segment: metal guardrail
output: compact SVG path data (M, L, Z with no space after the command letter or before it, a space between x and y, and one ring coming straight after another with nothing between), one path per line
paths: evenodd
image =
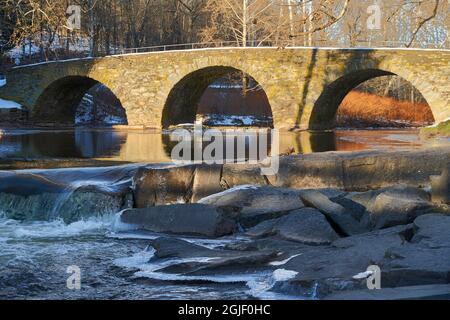
M182 50L190 50L210 48L242 47L323 47L346 48L369 48L373 47L378 48L406 48L406 42L394 41L368 41L370 40L359 41L351 46L343 44L340 45L334 41L326 40L315 40L311 46L302 42L293 40L276 41L264 40L266 41L255 40L253 41L248 41L245 46L241 43L236 41L206 42L198 43L176 44L145 47L120 49L120 52L112 55L123 54L131 54L151 52L158 52ZM425 43L418 47L411 47L410 49L450 49L450 43L445 42L441 44L431 43Z

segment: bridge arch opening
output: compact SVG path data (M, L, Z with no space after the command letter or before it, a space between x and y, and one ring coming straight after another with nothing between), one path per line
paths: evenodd
M182 124L191 124L199 120L209 126L242 126L273 127L273 119L271 107L266 93L254 78L235 68L224 66L214 66L205 68L192 72L179 81L171 90L165 104L162 116L162 127L165 129Z
M341 77L325 87L313 108L309 122L309 130L328 130L338 127L417 127L434 123L433 111L421 93L407 80L391 72L377 69L367 69L353 72Z
M123 125L127 125L127 119L126 112L120 101L110 89L98 81L88 77L82 76L67 76L55 81L48 86L39 97L31 115L31 122L38 124L51 124L59 126L108 126L118 124Z

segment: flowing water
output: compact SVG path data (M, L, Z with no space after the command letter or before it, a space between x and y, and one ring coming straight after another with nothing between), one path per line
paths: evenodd
M126 202L119 207L111 206L111 199L105 198L131 186L131 178L141 165L137 164L106 168L34 170L4 173L0 180L0 299L229 299L262 298L276 297L269 290L280 276L268 270L253 273L233 274L202 277L189 277L159 273L158 269L183 262L201 262L207 258L185 259L167 259L150 262L155 252L149 245L149 240L165 235L136 231L119 221L120 210L133 205ZM219 239L182 238L187 241L209 248L220 248L227 244L248 240L239 236ZM72 290L67 287L68 268L74 266L81 269L81 290ZM27 211L17 218L13 209ZM49 211L48 215L37 214L37 209ZM76 194L86 188L92 192ZM97 205L84 207L81 203ZM23 179L27 179L29 186L24 185ZM99 194L93 193L92 190L101 190ZM10 195L11 190L15 190L15 196ZM80 216L79 210L85 210ZM278 299L285 298L279 294Z
M161 235L133 231L118 221L118 212L132 205L127 197L119 197L131 184L131 179L141 163L107 168L43 170L25 170L14 172L0 172L0 299L202 299L291 298L269 292L276 281L288 279L292 275L282 269L282 262L276 271L263 270L253 273L220 275L194 278L159 273L157 269L183 261L170 259L149 262L155 253L148 241ZM125 161L162 163L168 161L172 145L165 135L140 131L70 130L57 132L12 130L3 132L0 138L0 158L105 158ZM334 133L283 133L281 150L288 147L304 153L333 150L344 150L421 148L422 144L415 130L392 131L338 131ZM210 248L219 248L229 243L246 241L245 238L232 237L215 240L191 238L185 240ZM72 265L81 269L81 291L67 288L67 280L70 275L66 269Z

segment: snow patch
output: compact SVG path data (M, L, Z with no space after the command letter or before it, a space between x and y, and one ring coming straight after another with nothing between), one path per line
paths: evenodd
M297 257L303 255L301 254L297 254L295 255L294 255L290 257L285 260L281 261L276 261L269 263L269 265L274 266L279 266L287 264L288 262Z
M22 106L14 101L6 100L0 98L0 109L17 109L21 110L22 108Z
M353 279L357 280L364 279L368 278L369 276L373 275L373 271L365 271L367 272L363 272L358 274L354 276L353 275Z
M204 115L203 119L203 123L210 126L251 126L255 125L268 123L273 121L273 119L268 117L249 115L241 116L243 115L228 115L210 114L208 115Z
M282 269L278 269L274 271L272 276L275 281L278 282L287 281L295 277L298 273L298 272L290 270Z

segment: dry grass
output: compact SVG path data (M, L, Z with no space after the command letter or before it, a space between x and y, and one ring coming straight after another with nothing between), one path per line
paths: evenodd
M356 91L352 91L346 97L339 108L337 118L337 125L340 127L416 127L425 126L433 123L434 119L431 110L427 104L416 104L406 101L399 101L395 99Z
M436 126L423 128L421 130L421 136L426 138L441 137L450 137L450 120L448 120Z

